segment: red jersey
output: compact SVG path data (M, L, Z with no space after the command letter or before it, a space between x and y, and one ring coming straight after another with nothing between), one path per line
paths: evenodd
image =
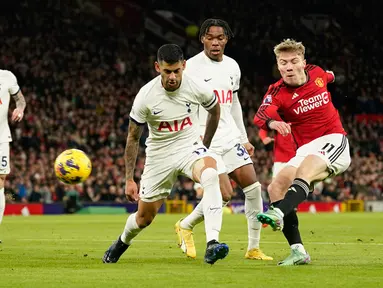
M331 96L327 89L327 84L334 81L334 76L332 72L327 72L315 65L306 65L305 69L308 79L306 83L298 87L287 86L282 79L270 86L254 118L254 123L260 128L269 130L267 125L270 120L276 120L283 119L284 122L291 123L292 136L294 141L298 148L322 136L335 133L346 135L341 122L338 112L332 103Z
M280 162L285 163L295 156L296 152L295 148L296 146L290 134L286 136L282 136L281 134L277 133L275 133L273 139L274 137L274 155L273 162ZM266 130L260 129L259 133L259 137L263 140L267 136L268 132Z

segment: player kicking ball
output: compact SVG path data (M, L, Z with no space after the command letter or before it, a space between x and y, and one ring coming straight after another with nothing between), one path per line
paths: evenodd
M326 85L335 80L333 73L314 65L307 65L304 57L305 53L305 48L302 43L287 39L274 47L278 68L283 78L270 86L254 118L254 123L262 129L275 130L284 136L291 134L297 148L296 154L276 176L268 188L270 198L274 200L269 210L264 213L259 213L257 217L263 223L269 224L274 230L283 230L289 243L295 242L291 247L291 255L278 264L286 266L306 264L311 261L309 254L304 249L298 230L298 219L295 210L300 203L304 201L312 190L315 183L344 172L349 166L351 161L348 141L338 113L333 104Z
M186 62L180 47L174 44L167 44L159 48L154 68L161 74L141 88L134 101L130 116L130 122L125 153L126 175L126 195L129 201L138 201L138 212L131 214L128 218L123 232L105 253L103 259L103 263L116 263L124 252L131 246L134 238L145 228L151 224L161 206L169 195L178 175L184 175L201 184L205 192L203 196L204 205L205 230L207 237L207 246L204 259L206 263L212 264L228 255L229 247L224 243L219 243L219 235L222 223L222 196L220 192L216 160L212 156L208 149L218 125L220 117L220 106L212 88L203 81L183 74ZM146 159L139 190L133 179L135 165L139 147L139 140L142 134L146 122L149 129L149 136L146 142ZM198 110L201 105L208 113L206 131L202 141L199 133Z

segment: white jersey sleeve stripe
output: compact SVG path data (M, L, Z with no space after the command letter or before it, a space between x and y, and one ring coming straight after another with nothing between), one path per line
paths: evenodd
M138 121L131 116L128 117L132 120L132 121L138 125L145 125L145 123L142 123Z
M207 110L210 110L211 109L215 106L218 101L217 97L214 93L214 97L213 100L209 103L201 105Z
M21 89L19 88L16 93L11 94L9 95L14 96L19 93Z

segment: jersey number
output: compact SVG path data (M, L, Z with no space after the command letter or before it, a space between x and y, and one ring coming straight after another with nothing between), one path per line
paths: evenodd
M6 167L8 163L7 160L7 156L3 156L1 159L1 163L2 167Z
M321 150L323 151L326 150L325 152L328 153L335 147L335 145L328 143L326 143L322 148Z
M242 145L238 143L238 144L235 145L235 148L236 146L238 152L237 153L238 156L241 157L245 155L249 155L245 147Z

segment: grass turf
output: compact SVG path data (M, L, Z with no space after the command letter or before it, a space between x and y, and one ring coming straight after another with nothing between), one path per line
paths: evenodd
M261 247L266 254L274 257L274 261L257 261L243 259L247 246L247 225L244 215L225 215L220 240L227 243L231 249L228 257L212 266L204 263L205 239L203 223L196 227L194 235L197 249L197 260L187 259L177 246L173 226L182 215L159 214L152 225L143 231L117 264L102 264L101 259L104 252L123 230L127 215L77 215L16 217L6 216L0 228L0 238L3 242L0 246L0 287L145 287L281 287L285 288L292 287L383 287L383 213L367 213L311 214L299 213L303 241L313 261L309 266L277 267L277 262L289 255L289 248L281 232L273 232L269 227L262 230Z

